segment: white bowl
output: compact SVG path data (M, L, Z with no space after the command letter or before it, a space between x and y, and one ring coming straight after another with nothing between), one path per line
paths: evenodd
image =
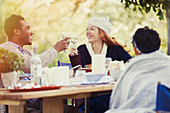
M122 71L123 70L111 70L111 77L116 81L117 81Z
M85 74L85 75L88 82L97 82L98 81L105 76L106 76L106 73L100 74L89 73L91 72Z

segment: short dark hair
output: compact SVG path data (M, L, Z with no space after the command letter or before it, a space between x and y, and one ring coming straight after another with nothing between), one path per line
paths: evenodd
M5 32L7 35L9 40L13 35L14 33L14 29L18 28L17 29L21 26L21 25L19 21L21 20L25 20L24 17L23 17L19 15L12 14L11 16L6 19L4 27Z
M143 53L148 53L153 52L159 49L160 47L160 45L161 41L158 33L154 30L149 28L150 27L145 26L145 27L137 29L137 30L133 36L132 42L133 44L135 43L138 49Z

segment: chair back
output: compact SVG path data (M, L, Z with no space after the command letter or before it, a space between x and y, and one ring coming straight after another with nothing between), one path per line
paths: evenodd
M164 85L159 82L158 81L157 90L156 105L156 113L158 113L162 111L166 112L170 112L170 88L168 88L168 87Z
M71 63L65 63L58 61L58 66L69 66L69 69L73 68L72 67Z

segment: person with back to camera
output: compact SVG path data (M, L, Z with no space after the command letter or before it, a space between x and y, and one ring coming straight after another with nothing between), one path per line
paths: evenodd
M98 17L91 17L93 18L89 19L86 35L88 39L88 43L86 44L81 45L76 49L77 48L72 48L70 53L69 55L71 63L73 67L77 65L78 65L79 62L76 62L75 54L79 53L80 63L84 68L87 65L91 64L92 62L91 56L94 54L102 54L106 56L104 57L109 57L113 60L112 61L116 60L120 61L122 60L125 62L132 58L131 57L124 49L122 45L117 42L115 38L110 38L109 35L111 32L111 24L108 19L107 19L103 17L102 18ZM110 94L101 96L97 97L94 97L90 98L90 112L93 113L102 113L106 111L108 109L109 103ZM76 106L83 110L84 110L84 101L82 100L76 100Z
M111 96L110 105L109 110L104 113L155 113L154 108L155 110L156 102L156 97L157 85L158 81L168 86L170 86L170 61L166 54L159 50L161 42L159 36L159 34L154 30L147 27L143 27L145 28L141 28L137 29L137 30L133 36L132 41L133 46L136 57L134 57L123 71L119 79L113 89Z
M30 61L33 54L32 51L29 50L23 47L25 45L31 45L32 43L32 37L33 33L30 26L26 20L22 16L13 14L8 18L6 19L4 27L5 33L6 33L8 37L8 41L4 43L0 44L0 48L4 48L19 55L22 55L24 59L24 65L20 69L26 73L30 73ZM55 47L52 47L40 54L39 56L42 62L42 67L45 67L55 59L60 51L67 49L68 46L70 42L71 41L67 40L71 38L66 38L62 40L57 42L54 46ZM42 104L41 99L29 99L28 102L28 113L38 113L42 112L41 108ZM79 113L78 109L75 108L71 106L64 105L64 113ZM3 106L0 106L0 110L1 108L5 109L4 108ZM4 111L5 113L5 110Z

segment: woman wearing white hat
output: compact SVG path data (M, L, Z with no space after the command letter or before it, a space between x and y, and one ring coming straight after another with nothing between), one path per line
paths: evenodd
M81 45L76 49L77 48L72 48L71 51L70 55L69 55L72 66L74 66L78 65L74 59L74 54L77 54L77 51L80 56L80 61L83 68L84 66L92 63L91 56L94 54L102 54L108 57L112 58L112 61L115 60L121 61L122 60L125 62L132 58L123 48L123 46L117 42L115 38L111 39L109 36L109 35L111 32L111 24L108 19L107 19L103 17L101 18L97 17L93 17L90 19L89 20L86 35L88 39L88 43L86 44ZM104 96L97 98L99 99L94 99L93 97L93 103L91 97L90 112L93 113L102 113L108 109L109 103L109 99L110 95L106 95Z
M93 17L90 19L89 20L86 35L88 39L88 43L86 44L81 45L76 49L77 48L72 48L70 54L70 59L73 67L75 66L74 63L73 61L72 63L72 59L74 59L74 54L77 54L77 51L80 55L80 58L82 67L83 67L88 64L91 64L91 56L94 54L103 54L107 57L113 58L112 59L112 61L116 60L120 61L122 60L125 62L131 58L131 56L124 50L122 45L117 42L115 38L110 38L109 35L111 32L111 24L108 19L107 19L103 17L101 18L97 17Z

